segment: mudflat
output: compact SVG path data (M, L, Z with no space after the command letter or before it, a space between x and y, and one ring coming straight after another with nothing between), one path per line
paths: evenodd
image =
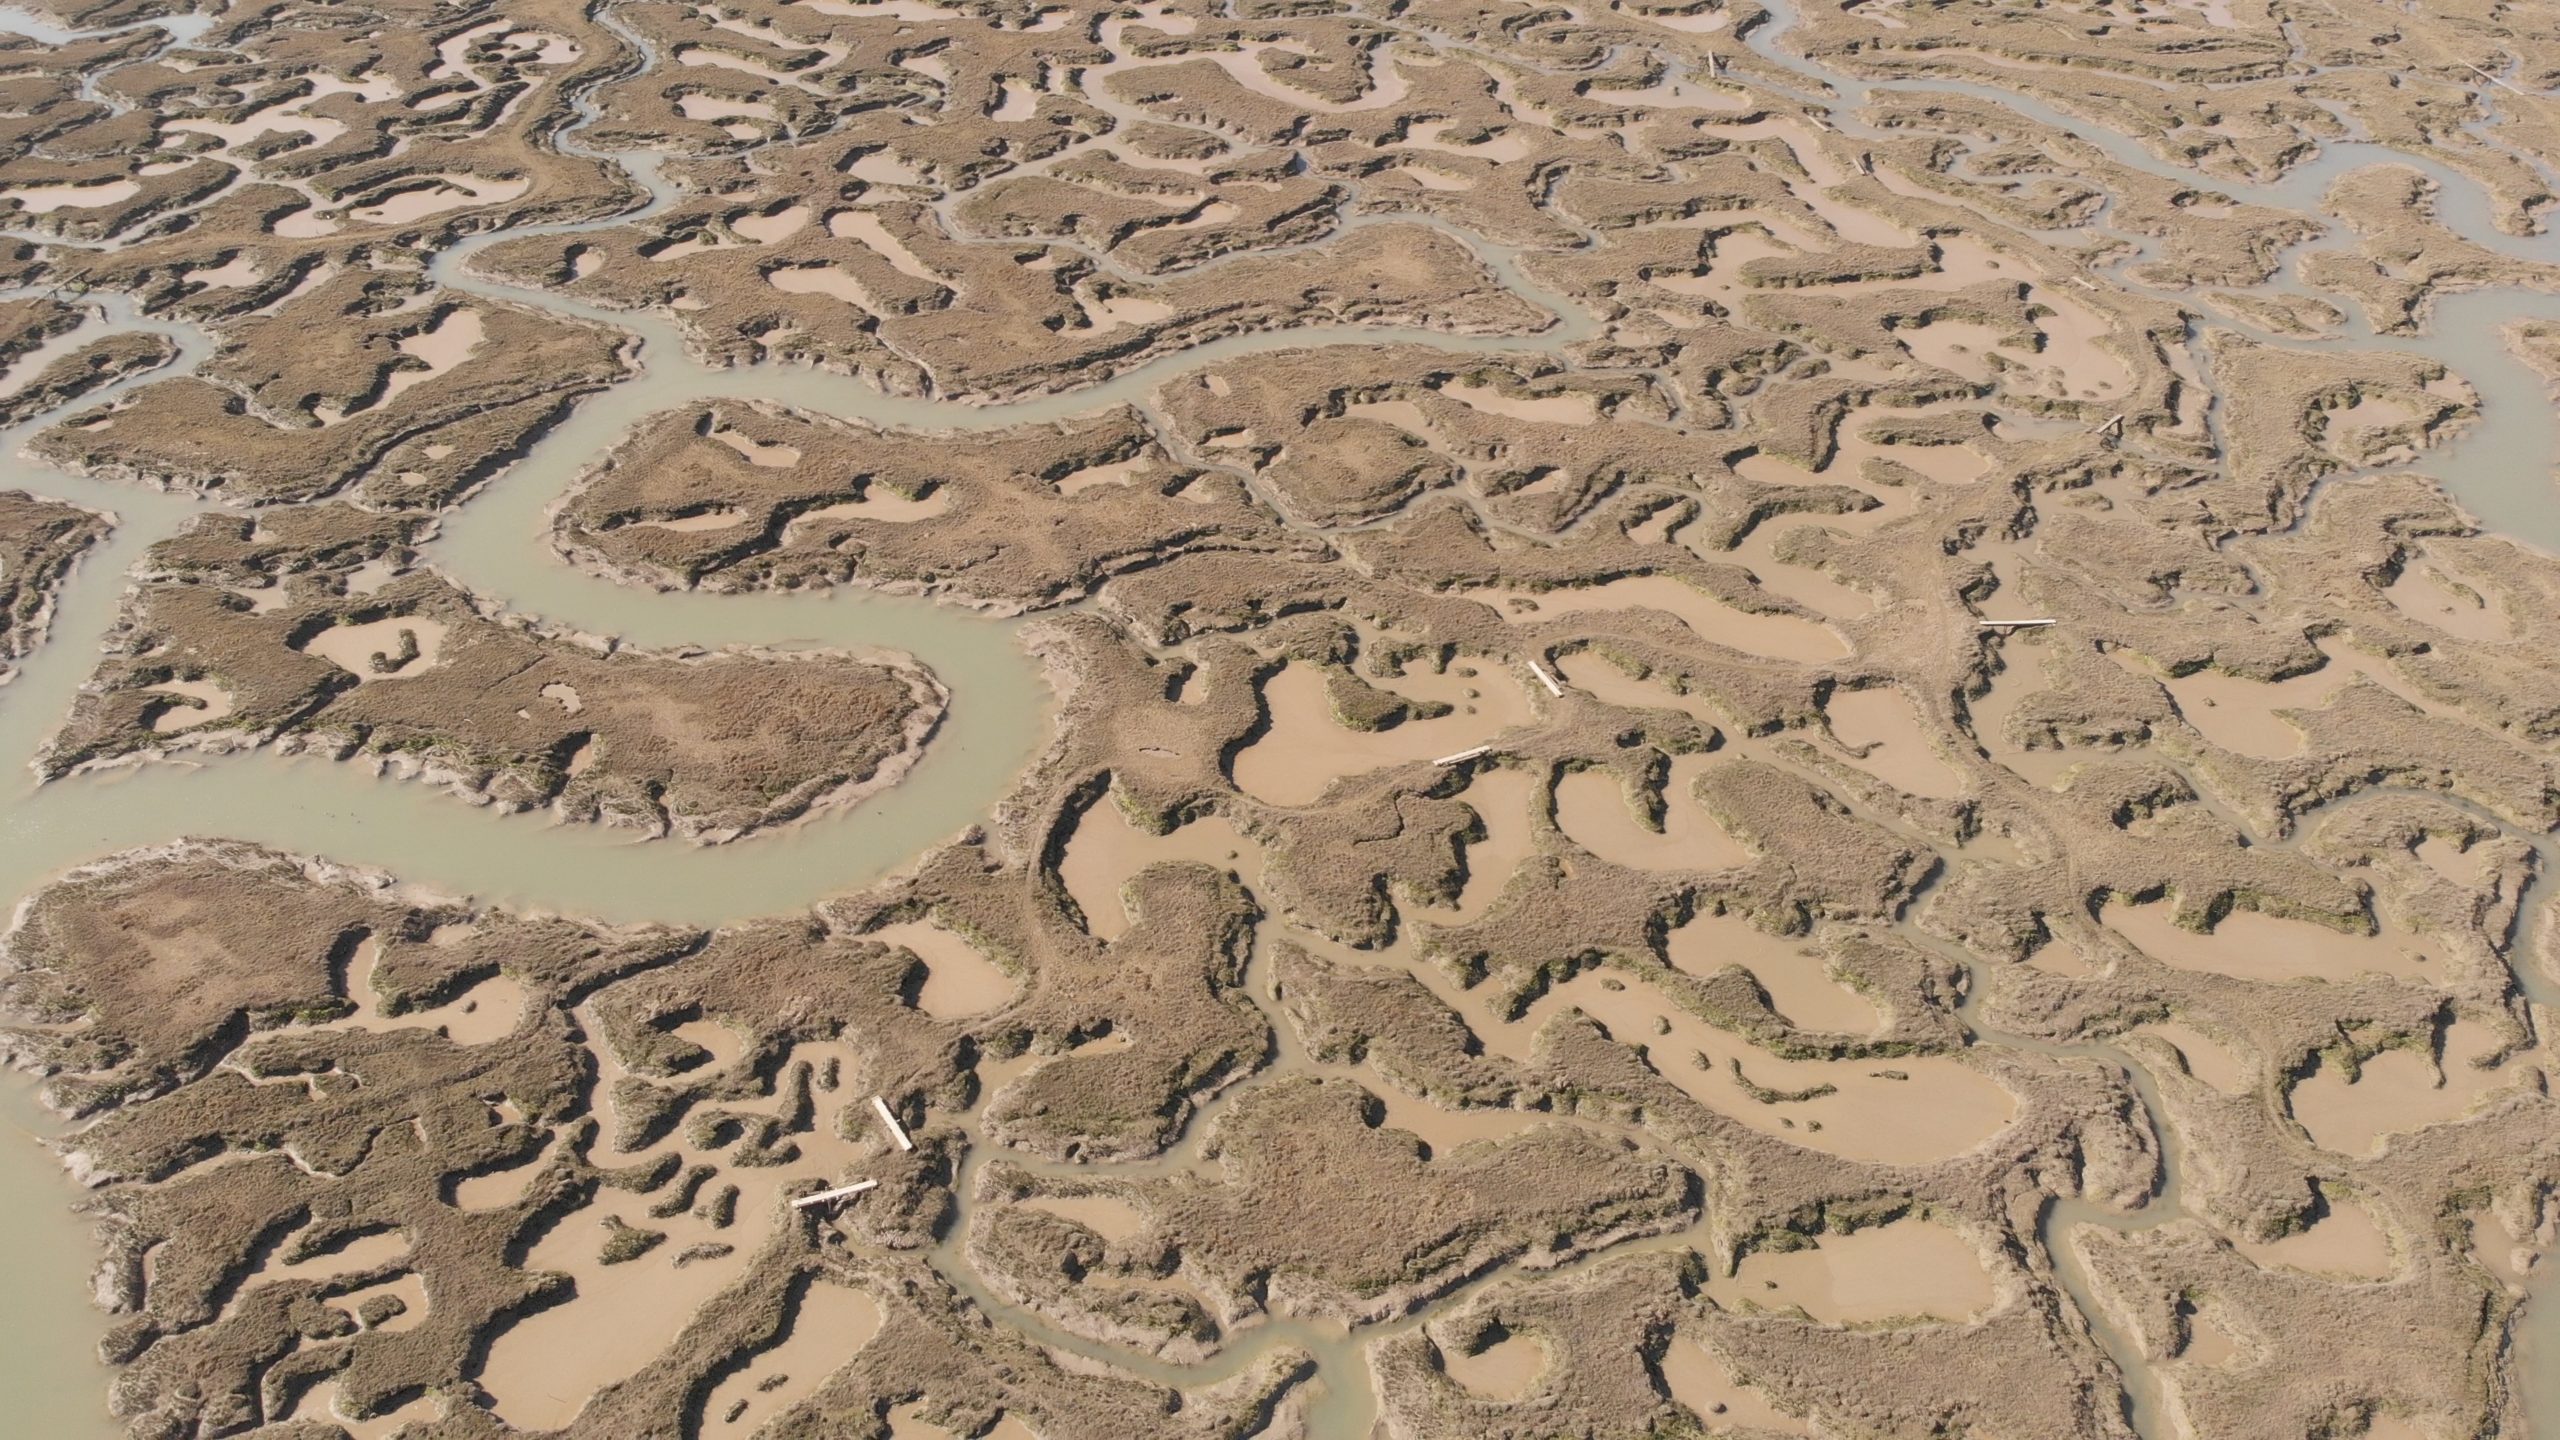
M2558 929L2544 924L2560 747L2560 261L2549 106L2560 36L2528 11L1650 0L1546 6L755 0L295 7L46 0L0 14L0 788L0 1047L55 1118L6 1176L39 1215L0 1257L15 1300L104 1362L0 1346L0 1372L66 1437L1219 1437L2463 1437L2559 1429ZM87 1245L89 1292L20 1255Z

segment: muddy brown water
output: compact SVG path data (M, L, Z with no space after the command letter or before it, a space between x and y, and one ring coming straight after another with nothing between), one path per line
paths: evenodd
M421 785L380 783L355 766L259 755L85 778L36 790L22 764L58 721L112 618L126 567L200 508L198 501L23 469L12 478L34 490L118 513L120 528L67 587L52 637L0 698L0 892L13 902L63 867L119 849L191 833L224 834L385 868L410 881L499 903L625 919L717 922L785 910L883 875L986 812L1044 736L1049 695L1009 623L882 595L718 596L640 593L567 570L543 548L544 513L574 475L644 416L710 396L763 398L843 417L930 428L976 429L1087 412L1138 398L1171 373L1239 355L1307 345L1409 343L1476 352L1552 349L1589 328L1578 312L1524 277L1510 254L1463 235L1509 288L1563 318L1535 339L1337 327L1229 337L1071 394L983 408L888 396L816 371L708 371L687 361L673 327L656 316L615 314L472 281L462 267L475 243L438 257L436 276L455 286L613 325L639 337L646 373L583 405L529 457L448 521L429 558L464 584L528 614L643 645L750 643L902 649L925 660L953 691L951 716L908 781L858 807L739 845L704 850L473 810ZM70 1186L38 1139L53 1129L22 1081L0 1086L9 1143L0 1146L1 1271L15 1299L0 1326L0 1393L22 1432L82 1440L116 1433L100 1404L109 1377L94 1352L105 1319L86 1303L92 1250ZM2541 381L2503 351L2496 326L2521 315L2560 315L2560 298L2482 291L2441 300L2428 336L2378 338L2356 327L2334 344L2383 344L2443 359L2481 392L2485 418L2435 468L2492 530L2560 549L2549 462L2560 434ZM985 1294L957 1256L958 1226L935 1262L986 1309L1054 1346L1184 1386L1232 1375L1277 1343L1309 1350L1323 1383L1310 1418L1317 1436L1358 1436L1373 1416L1363 1346L1418 1319L1358 1331L1294 1322L1265 1323L1202 1366L1167 1366L1061 1333ZM2137 1229L2179 1215L2176 1136L2161 1124L2167 1174L2161 1194L2130 1219L2070 1201L2050 1207L2044 1231L2061 1282L2126 1375L2131 1419L2149 1440L2171 1434L2156 1380L2098 1304L2068 1239L2080 1224ZM2251 202L2311 211L2334 178L2369 162L2414 165L2439 183L2446 222L2494 250L2560 260L2560 241L2500 235L2478 186L2429 160L2367 144L2336 144L2271 186L2211 185ZM1744 43L1839 99L1841 127L1859 133L1848 113L1873 88L1938 89L1978 95L2075 134L2132 168L2193 183L2196 177L2047 104L1991 87L1940 81L1864 85L1815 66L1785 48L1792 10L1771 0L1772 18ZM2518 1374L2537 1433L2560 1433L2560 1295L2545 1266L2517 1332ZM62 344L114 330L168 333L181 342L183 369L208 353L203 336L142 317L108 296L100 321ZM1406 1106L1404 1119L1460 1144L1504 1123L1470 1115L1467 1125ZM0 31L61 45L82 35L26 13L0 8ZM2141 1065L2112 1047L2048 1047L1986 1032L1988 1042L2095 1055L2124 1066L2159 1114ZM632 156L627 167L664 202L654 157ZM1282 1027L1276 1069L1311 1069ZM146 21L183 43L208 20ZM2359 1262L2359 1233L2322 1237ZM2118 272L2148 253L2138 238Z
M718 923L789 910L875 879L977 820L1007 791L1046 733L1052 697L1012 623L914 599L855 592L827 595L656 594L614 584L562 566L544 545L548 509L576 476L647 416L706 397L756 398L846 418L934 430L980 430L1094 412L1142 398L1172 373L1249 354L1322 345L1420 344L1477 354L1552 349L1588 331L1588 319L1520 274L1508 252L1477 244L1494 275L1559 318L1540 336L1461 336L1401 327L1318 327L1225 337L1072 393L985 407L893 397L818 371L709 370L691 362L674 327L656 316L609 312L476 281L462 263L495 235L439 256L434 273L456 289L532 304L634 333L644 365L640 376L583 403L521 462L446 521L425 558L464 585L519 612L640 646L751 644L905 651L927 662L953 694L949 716L908 778L859 806L723 848L659 844L535 815L493 816L419 784L384 784L356 765L256 754L123 770L37 787L26 764L66 711L114 617L128 567L206 506L201 501L22 465L15 477L32 490L116 514L116 533L81 564L60 598L50 638L0 697L0 890L13 904L61 869L120 850L193 834L226 835L381 868L415 884L492 903L616 919ZM0 1235L0 1273L13 1281L15 1343L0 1351L0 1394L12 1397L13 1417L68 1440L117 1434L102 1406L109 1375L94 1353L106 1318L87 1303L93 1249L66 1178L39 1141L58 1132L21 1078L6 1081L17 1143L0 1150L0 1192L19 1221ZM1275 1342L1319 1352L1327 1376L1365 1375L1356 1344L1343 1332L1275 1323L1232 1352L1219 1372L1233 1374ZM199 364L211 349L201 333L139 316L119 297L102 298L99 319L49 350L123 330L165 333L181 345L180 370ZM1329 1432L1365 1430L1366 1382L1332 1384L1315 1403ZM1185 1385L1209 1378L1199 1371L1149 1366L1012 1315L1046 1342ZM626 163L662 205L656 157L639 155ZM984 1307L998 1309L954 1256L945 1266ZM0 28L57 44L68 36L0 19ZM0 437L0 452L14 453L45 417ZM585 226L530 227L510 235L628 223L630 215Z

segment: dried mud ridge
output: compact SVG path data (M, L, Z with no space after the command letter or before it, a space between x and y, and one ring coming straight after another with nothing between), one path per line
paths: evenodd
M896 781L932 743L948 697L926 662L813 650L640 651L500 610L425 550L490 485L651 366L612 314L716 367L774 366L772 395L706 394L635 419L549 511L553 558L644 592L877 590L1018 615L1059 698L1051 738L981 824L863 891L708 930L516 912L217 837L96 859L26 899L5 944L6 1049L79 1124L63 1147L98 1222L116 1413L134 1436L1672 1436L2479 1436L2521 1424L2510 1330L2560 1215L2539 839L2560 821L2560 561L2485 533L2437 478L2491 465L2487 368L2560 373L2538 242L2554 38L2527 17L2364 17L2249 0L2113 14L1883 5L1274 7L736 0L709 8L484 0L428 19L361 4L153 19L146 2L62 10L69 42L0 41L0 410L93 506L0 494L0 665L29 651L107 496L158 486L204 502L134 569L92 678L39 758L45 776L258 746L324 751L506 807L738 843ZM2430 324L2492 287L2515 304L2471 373L2424 347ZM837 1208L789 1202L859 1177L879 1186ZM2476 198L2504 232L2463 234L2447 208Z

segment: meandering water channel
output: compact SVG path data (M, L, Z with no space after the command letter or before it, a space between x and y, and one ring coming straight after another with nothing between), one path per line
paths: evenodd
M1591 331L1589 316L1525 272L1518 255L1456 230L1506 287L1557 318L1537 336L1465 336L1391 327L1323 327L1235 336L1169 355L1073 393L989 406L886 395L854 380L806 369L707 369L688 357L676 327L658 314L610 312L473 276L468 259L497 239L629 224L627 214L584 224L527 227L458 244L432 260L433 278L464 292L615 327L633 336L639 374L578 406L520 462L442 522L426 558L464 587L542 620L644 646L750 644L907 650L931 666L952 692L949 717L908 779L858 806L729 847L692 847L473 809L426 785L382 783L355 765L261 754L113 772L37 787L26 764L67 709L117 611L127 568L209 502L20 465L11 483L117 515L117 529L65 587L51 636L0 699L0 893L12 904L69 864L186 834L228 835L387 870L411 882L507 905L623 919L715 923L786 911L880 877L982 816L1009 789L1046 734L1049 695L1013 623L930 602L868 593L741 595L643 592L565 566L545 544L546 511L571 481L647 416L704 398L760 399L881 425L966 431L1065 417L1139 400L1171 374L1238 356L1319 345L1411 344L1477 353L1552 350ZM2383 345L2433 357L2463 376L2482 396L2484 416L2429 466L2492 531L2560 551L2551 465L2560 437L2544 383L2503 348L2498 327L2521 316L2560 319L2560 296L2501 289L2439 299L2424 336L2374 336L2359 318L2336 340L2305 343L2216 315L2210 321L2272 345ZM0 1267L19 1301L0 1322L0 1392L29 1432L82 1440L117 1433L99 1406L108 1378L94 1351L105 1320L84 1303L91 1248L67 1181L44 1149L0 1145L0 1192L14 1219L0 1234ZM1743 38L1755 53L1803 80L1843 133L1883 139L1851 113L1875 90L1961 92L2076 135L2122 165L2243 200L2311 213L2338 175L2378 161L2418 168L2437 184L2439 212L2459 234L2513 257L2560 264L2560 237L2501 235L2484 189L2430 158L2346 140L2267 186L2202 178L2029 96L1943 80L1855 81L1788 50L1792 11L1773 0L1773 19ZM1318 1437L1362 1437L1374 1412L1362 1347L1421 1318L1353 1331L1292 1321L1261 1325L1201 1366L1163 1365L1063 1334L985 1293L958 1254L966 1218L933 1254L939 1269L985 1308L1049 1343L1179 1385L1233 1375L1280 1343L1310 1351L1322 1380L1310 1414ZM2043 1229L2061 1280L2127 1376L2129 1415L2146 1440L2172 1435L2155 1376L2100 1310L2066 1239L2073 1225L2150 1226L2181 1216L2178 1140L2141 1065L2112 1046L2049 1046L1983 1029L1985 1042L2099 1058L2132 1074L2164 1145L2165 1187L2131 1218L2072 1201L2050 1206ZM2519 1333L2529 1412L2542 1433L2560 1433L2560 1302L2546 1267ZM50 346L39 361L108 332L156 331L179 342L183 370L211 353L206 336L103 297L98 322ZM644 216L675 199L649 153L612 157L649 195ZM0 1084L11 1124L30 1134L49 1129L24 1081ZM63 45L87 35L1 9L0 29ZM2558 996L2530 970L2528 934L2513 947L2529 994L2548 1007ZM1281 1025L1276 1069L1314 1069ZM196 38L211 21L193 17L159 24L177 41ZM0 454L12 454L51 415L0 435ZM988 1147L976 1148L959 1178L963 1205ZM2132 235L2133 251L2109 268L2118 283L2149 247ZM645 43L606 14L603 19L654 63ZM1687 1243L1676 1235L1607 1252ZM2345 243L2335 225L2311 247Z

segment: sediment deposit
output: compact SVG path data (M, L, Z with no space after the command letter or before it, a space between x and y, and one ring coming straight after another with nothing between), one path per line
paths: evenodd
M2550 1090L2560 946L2538 887L2560 806L2560 527L2548 523L2560 254L2544 231L2558 37L2525 13L2344 15L2271 0L2098 9L1845 3L1272 6L478 0L457 10L60 8L68 40L0 39L0 412L44 496L0 494L0 663L30 652L65 584L98 586L24 727L46 801L96 788L311 751L499 809L788 855L834 843L892 786L954 786L960 820L873 884L829 876L773 914L634 900L617 916L459 896L435 862L229 840L221 813L173 813L159 844L30 846L0 976L8 1055L40 1076L101 1247L114 1416L136 1437L1387 1437L2467 1437L2556 1424L2518 1347L2548 1311L2560 1134ZM834 643L847 614L903 603L1012 619L1053 707L1027 757L949 751L973 691L933 653ZM123 496L142 514L126 574L71 570ZM635 644L583 615L687 616L703 644Z

